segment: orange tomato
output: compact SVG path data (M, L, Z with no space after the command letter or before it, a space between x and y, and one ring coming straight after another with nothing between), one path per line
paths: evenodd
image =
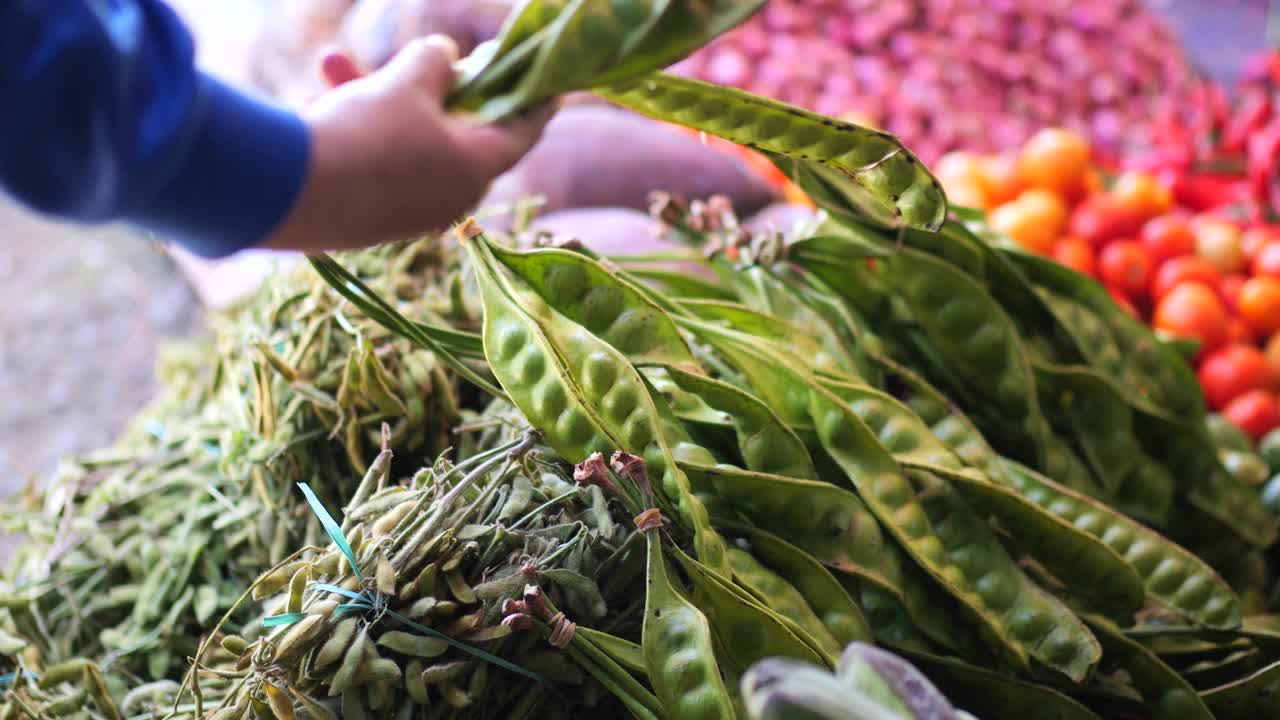
M1226 406L1221 414L1256 441L1273 429L1280 425L1280 403L1274 394L1265 390L1258 389L1247 392L1239 396Z
M1121 175L1111 189L1111 193L1121 205L1145 220L1161 214L1169 210L1172 205L1172 197L1170 191L1153 177L1145 173L1136 171L1127 171Z
M1202 258L1194 256L1171 258L1158 266L1152 280L1151 294L1154 299L1158 300L1174 287L1185 282L1198 282L1216 290L1221 283L1221 276L1216 267Z
M1020 177L1026 185L1055 191L1066 197L1075 197L1082 188L1090 165L1091 150L1088 142L1081 136L1069 130L1058 128L1046 128L1033 135L1019 151L1017 163Z
M1195 224L1196 253L1211 263L1222 273L1238 272L1248 265L1241 240L1241 232L1235 224L1223 220L1209 219Z
M963 151L951 151L940 157L932 169L933 174L943 185L949 194L951 184L956 183L960 184L971 183L981 186L982 182L981 173L981 160L977 154Z
M1060 236L1066 224L1069 213L1068 205L1061 196L1051 191L1037 188L1031 188L1021 193L1015 201L1022 205L1040 221L1053 230L1055 237Z
M1017 197L1024 187L1019 176L1017 157L1007 154L999 154L980 158L977 164L977 175L990 203L995 205L1007 202Z
M1067 236L1058 241L1053 250L1053 258L1059 263L1087 276L1094 277L1096 270L1096 264L1092 246L1082 239L1071 236Z
M1098 262L1099 274L1104 283L1131 295L1137 295L1146 291L1149 285L1152 266L1151 257L1143 245L1132 241L1119 241L1107 245L1099 255Z
M1280 278L1268 276L1257 276L1246 281L1240 289L1238 296L1239 315L1260 334L1269 335L1280 329Z
M1273 373L1280 377L1280 332L1271 336L1267 341L1264 348L1264 355Z
M1206 355L1197 372L1207 403L1215 410L1222 408L1237 397L1250 390L1259 389L1274 389L1276 376L1270 368L1262 351L1250 344L1236 344L1223 347Z
M1101 173L1095 168L1090 168L1085 175L1083 185L1083 194L1090 195L1100 193L1104 190L1105 186Z
M986 209L990 207L990 202L981 185L973 181L953 181L949 183L943 183L945 192L949 203L955 205L981 209Z
M1142 226L1139 235L1141 241L1151 255L1154 263L1159 264L1170 258L1194 254L1196 250L1196 239L1185 219L1174 215L1162 215L1151 219Z
M1210 352L1223 344L1226 339L1228 318L1226 310L1216 292L1200 282L1183 282L1169 290L1157 304L1154 317L1154 327L1174 336L1199 339L1200 343L1200 355Z
M1058 236L1058 229L1047 223L1043 206L1013 201L999 206L990 213L988 220L992 228L1006 235L1015 242L1030 251L1040 254L1048 254Z

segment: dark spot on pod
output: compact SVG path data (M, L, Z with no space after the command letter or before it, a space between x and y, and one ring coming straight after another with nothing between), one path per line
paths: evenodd
M799 109L791 107L783 107L782 110L787 113L797 117L806 117L808 113Z
M941 187L939 182L935 179L933 179L931 183L933 188L936 190L941 190Z
M836 526L832 526L829 531L829 534L833 537L837 537L841 536L843 532L842 528Z
M890 196L890 200L895 203L899 201L900 197L899 196L895 194Z
M901 208L896 207L895 206L894 211L895 216L900 217L902 216L902 212Z
M807 160L807 155L803 154L799 154L797 157L801 160Z
M834 121L824 117L818 121L823 125L829 127L836 127L839 125Z
M655 609L654 612L654 616L659 619L662 615L662 613L660 609Z
M914 157L910 155L906 155L905 158L908 164L910 165L914 165L916 161Z

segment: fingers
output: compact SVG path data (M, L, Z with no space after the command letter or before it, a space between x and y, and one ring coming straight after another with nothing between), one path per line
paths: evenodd
M428 37L415 39L403 48L387 66L387 70L398 79L405 80L434 98L443 99L457 81L453 65L459 58L459 49L455 41L445 35L433 35Z
M557 99L530 109L513 118L496 125L470 125L464 130L462 140L468 147L473 158L495 176L511 168L538 142L546 125L560 107Z
M364 76L365 74L351 55L341 50L334 49L325 53L320 63L320 72L323 79L331 88L335 88Z

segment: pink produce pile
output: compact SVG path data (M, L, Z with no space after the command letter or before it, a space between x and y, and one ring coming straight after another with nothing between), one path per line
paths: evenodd
M1172 104L1187 102L1196 79L1170 29L1138 0L772 0L754 19L680 65L676 71L717 83L737 86L827 114L855 115L902 138L929 163L952 148L986 152L1016 149L1036 130L1047 125L1071 128L1091 138L1095 149L1112 156L1145 145L1149 119Z

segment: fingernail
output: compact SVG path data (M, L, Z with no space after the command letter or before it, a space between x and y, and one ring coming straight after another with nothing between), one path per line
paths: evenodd
M425 39L426 42L439 47L445 52L448 57L450 62L456 62L460 56L460 49L457 43L452 37L442 34L432 34Z

